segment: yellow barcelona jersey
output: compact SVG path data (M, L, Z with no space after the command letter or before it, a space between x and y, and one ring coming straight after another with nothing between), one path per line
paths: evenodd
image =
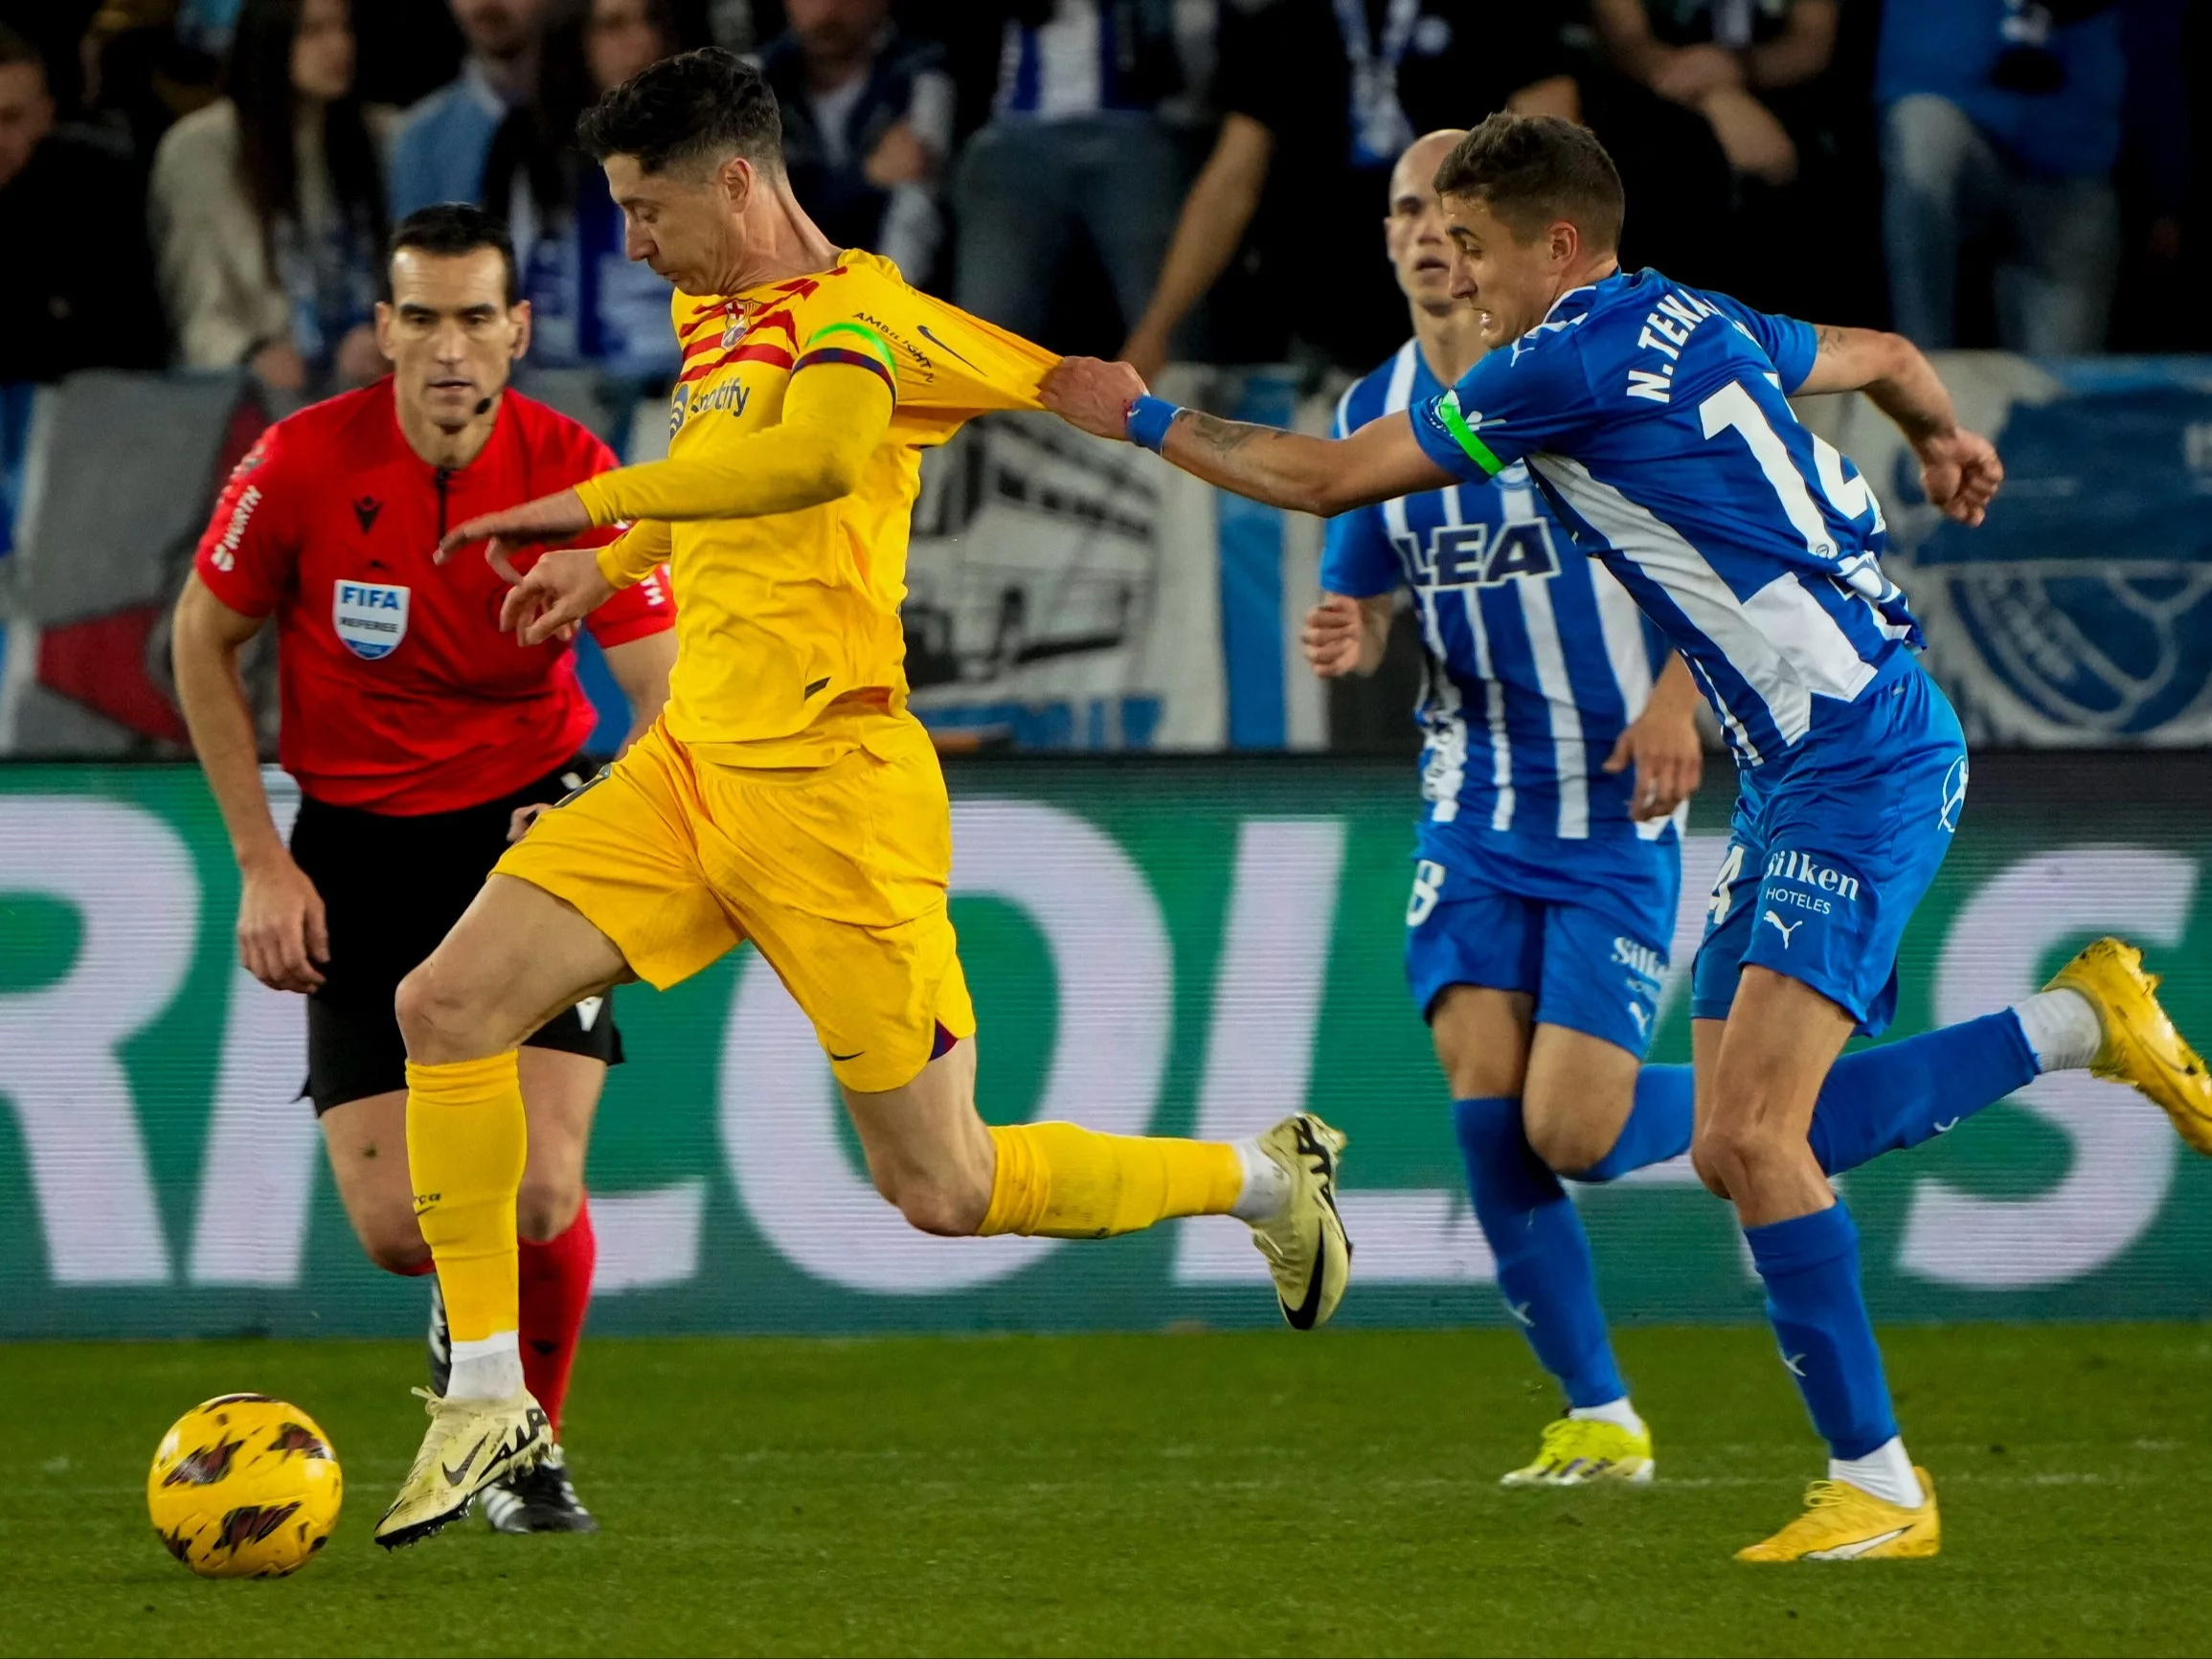
M826 765L856 746L869 721L903 714L907 686L899 613L921 451L947 441L966 419L985 411L1038 408L1037 383L1057 359L1035 346L908 286L890 260L850 249L828 270L724 297L673 296L672 314L685 366L672 394L669 459L599 475L577 491L598 525L630 522L633 528L600 554L601 571L621 586L667 561L676 596L678 658L665 717L674 736L711 761L756 768Z

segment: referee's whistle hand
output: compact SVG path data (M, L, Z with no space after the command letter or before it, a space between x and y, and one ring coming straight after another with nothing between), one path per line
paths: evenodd
M493 539L513 546L549 542L578 534L592 527L591 516L573 488L509 508L473 518L448 530L433 557L441 564L465 546Z

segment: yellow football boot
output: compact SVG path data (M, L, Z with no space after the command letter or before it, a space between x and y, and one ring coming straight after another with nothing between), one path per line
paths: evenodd
M1940 1518L1931 1475L1916 1466L1915 1472L1924 1491L1923 1504L1913 1509L1886 1502L1847 1482L1817 1479L1808 1487L1805 1512L1771 1538L1738 1551L1736 1559L1752 1562L1918 1558L1937 1556L1940 1546Z
M2045 990L2068 989L2086 998L2097 1015L2104 1039L2089 1068L2094 1076L2127 1083L2166 1111L2182 1139L2197 1152L2212 1156L2212 1078L2201 1057L2183 1040L2155 996L2160 978L2142 970L2140 950L2109 936L2090 943L2050 979Z
M466 1513L476 1495L502 1479L533 1468L548 1455L553 1443L546 1414L526 1388L502 1401L446 1400L423 1388L415 1390L426 1402L432 1424L398 1494L376 1526L374 1539L389 1550L421 1540Z
M1540 1449L1533 1463L1501 1476L1501 1484L1507 1487L1569 1487L1596 1482L1648 1484L1654 1477L1656 1468L1649 1429L1635 1433L1613 1423L1592 1419L1561 1418L1547 1424L1543 1433Z
M1276 1287L1281 1312L1293 1329L1309 1330L1325 1323L1337 1309L1346 1286L1352 1248L1335 1204L1335 1178L1347 1137L1313 1114L1302 1113L1284 1119L1258 1138L1259 1149L1290 1175L1293 1195L1282 1212L1271 1221L1253 1225L1254 1244L1266 1259Z

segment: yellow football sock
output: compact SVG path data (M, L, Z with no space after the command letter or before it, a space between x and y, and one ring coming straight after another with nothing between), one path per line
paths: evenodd
M408 1064L407 1141L416 1213L423 1238L433 1251L453 1339L475 1342L518 1328L516 1196L525 1167L528 1131L514 1050L478 1060L433 1065Z
M1048 1122L990 1129L998 1152L993 1192L980 1233L1096 1239L1142 1229L1173 1216L1228 1213L1240 1196L1244 1177L1239 1154L1230 1143L1103 1134L1068 1123Z

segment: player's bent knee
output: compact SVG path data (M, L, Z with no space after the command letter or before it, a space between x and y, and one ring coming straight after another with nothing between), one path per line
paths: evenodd
M989 1189L971 1183L911 1172L896 1176L886 1172L875 1175L875 1184L879 1194L899 1210L903 1218L918 1231L939 1237L969 1237L978 1232L989 1208Z
M518 1238L532 1244L547 1244L564 1235L574 1223L582 1203L582 1187L576 1182L531 1181L527 1177L516 1198L516 1222Z
M410 1215L403 1212L388 1221L369 1223L359 1229L359 1242L372 1264L384 1271L402 1276L416 1276L426 1270L432 1263L432 1252Z
M402 978L395 998L395 1011L410 1057L437 1060L448 1059L447 1049L470 1049L480 1033L485 1011L480 995L460 975L441 965L435 954Z
M1732 1196L1724 1160L1714 1155L1702 1138L1692 1144L1691 1156L1692 1168L1707 1191L1715 1197L1725 1200L1730 1200Z
M1775 1132L1758 1124L1739 1126L1716 1121L1701 1128L1693 1142L1691 1164L1707 1189L1723 1199L1749 1198L1773 1177L1793 1173L1806 1154L1801 1140L1793 1145Z
M1610 1152L1618 1132L1565 1115L1539 1117L1531 1115L1525 1125L1526 1137L1532 1151L1555 1173L1571 1177L1592 1168Z

